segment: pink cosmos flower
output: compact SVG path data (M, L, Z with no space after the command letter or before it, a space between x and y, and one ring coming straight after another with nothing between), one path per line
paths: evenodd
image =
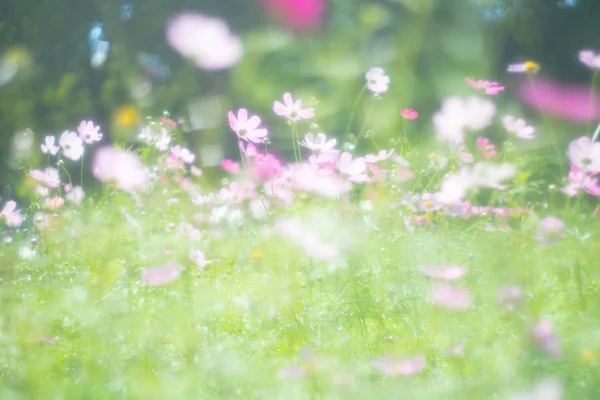
M49 195L49 191L48 187L41 185L37 185L35 189L35 192L42 197L46 197Z
M318 133L316 136L311 133L305 135L303 140L299 142L300 145L309 149L314 152L319 153L334 153L338 151L334 148L337 143L336 138L328 140L324 133Z
M367 82L367 88L375 94L381 94L387 92L389 87L390 82L390 78L386 75L384 69L377 67L372 67L365 75Z
M309 119L314 117L314 108L302 108L302 102L300 99L293 101L291 93L286 93L283 95L284 103L275 100L273 108L276 115L281 116L291 121L297 121L303 119Z
M230 174L233 175L237 174L240 170L240 168L239 164L229 159L225 159L221 161L221 168Z
M18 227L22 224L23 220L22 215L21 217L20 211L16 210L16 201L9 201L5 203L3 208L0 212L0 216L5 218L6 225L9 227Z
M510 64L507 68L507 72L514 73L528 73L535 74L540 70L541 66L537 63L533 61L527 61L522 63Z
M148 181L149 175L148 169L143 166L138 156L128 151L110 147L103 147L96 152L94 159L92 170L95 177L103 182L111 182L119 189L127 191L132 191L144 187Z
M443 102L441 110L433 116L433 121L437 135L440 139L447 140L450 144L457 145L463 145L465 131L478 131L485 128L490 125L496 112L496 106L489 100L477 97L470 97L465 100L457 97L450 97Z
M202 170L199 168L193 165L191 166L190 167L190 171L191 175L198 177L202 175Z
M167 23L166 30L166 35L169 45L185 57L192 59L199 68L207 70L217 70L228 69L237 63L243 54L243 47L241 39L230 32L229 28L225 22L219 19L195 13L183 13L176 16Z
M182 148L181 146L177 145L170 149L169 156L167 159L168 164L177 168L183 168L187 164L192 164L195 159L195 155L186 148Z
M580 62L581 62L590 68L595 69L600 69L600 53L597 53L591 50L582 50L579 54L579 58Z
M502 120L504 127L509 133L513 133L517 137L523 139L533 139L534 137L535 128L527 124L525 120L509 115L507 115L502 118Z
M65 157L75 161L79 160L82 156L84 151L83 142L76 132L66 131L61 134L59 140L59 144L62 149L62 152Z
M172 282L179 277L181 273L179 265L173 262L171 262L163 266L143 269L141 272L141 277L143 281L147 284L151 286L159 286L167 284Z
M565 225L563 221L555 217L550 216L539 222L538 228L536 232L536 237L539 242L548 245L552 245L557 243L561 240L564 235Z
M593 143L589 137L584 136L572 141L568 148L567 154L571 164L575 166L579 169L586 172L600 172L600 143Z
M258 144L263 143L266 139L268 133L266 129L262 128L258 128L262 120L257 116L248 117L248 113L246 109L239 109L236 117L231 110L228 114L230 128L235 132L238 137L243 140Z
M374 361L373 366L382 373L389 376L407 376L416 374L422 371L425 367L425 358L423 354L418 354L410 358L398 360L393 359L389 356L384 356Z
M497 82L493 81L481 80L475 80L468 76L465 80L467 84L473 88L478 90L483 89L484 94L489 95L496 95L503 91L504 87Z
M542 320L536 326L531 333L536 344L539 348L550 356L554 358L559 358L561 355L561 350L560 341L558 337L554 332L553 327L551 322L547 320Z
M521 287L514 285L508 285L500 288L497 295L497 301L500 306L505 309L509 311L513 311L522 303L523 299L523 291Z
M381 150L375 155L369 154L365 156L365 161L369 163L378 163L378 162L386 160L390 158L394 155L395 151L396 150L392 149L388 151L386 150Z
M568 177L568 183L560 190L565 194L571 197L575 196L582 190L583 190L590 194L595 195L598 190L598 181L596 177L597 173L592 173L579 169L576 165L572 165Z
M56 145L56 138L53 136L46 136L43 144L41 144L41 150L44 154L48 154L48 153L54 156L57 154L60 149L60 147Z
M35 180L42 183L51 188L55 188L60 186L60 181L59 172L56 168L49 167L43 170L33 170L29 172L29 176Z
M191 250L189 254L189 258L196 264L198 268L203 269L209 263L206 259L203 252L199 250L194 249L192 250Z
M301 32L310 30L321 25L325 17L327 9L327 4L326 0L262 0L267 14L276 21L280 23L290 30Z
M264 182L269 181L276 177L280 172L282 168L281 163L277 157L269 153L264 156L256 157L250 166L250 170L253 176L260 181Z
M479 136L476 140L476 145L481 154L485 159L489 159L495 157L497 154L495 149L495 145L491 144L488 138L480 137Z
M324 174L310 166L302 164L290 167L289 172L294 188L298 190L314 193L326 197L333 198L337 198L342 195L348 193L352 188L352 184L346 180L340 178L333 174Z
M556 379L552 378L548 378L538 382L530 389L512 396L509 400L562 400L564 391L562 384Z
M443 283L439 283L432 288L431 295L432 301L436 304L449 310L458 311L464 311L470 309L472 306L472 300L471 295L468 290L457 286Z
M411 108L404 108L401 112L401 116L405 119L410 120L414 120L418 118L419 114L417 111Z
M336 160L336 165L341 175L345 176L349 180L356 183L365 182L369 181L369 177L366 173L367 168L364 158L353 158L351 153L347 152L343 152Z
M93 121L82 121L78 127L78 132L80 139L87 144L92 144L101 140L103 136L100 132L100 127L94 125Z
M453 280L460 279L468 273L468 269L463 267L454 266L454 265L445 264L439 267L427 267L421 268L421 271L425 276L441 280Z
M228 188L222 188L220 192L220 197L221 201L228 203L240 203L247 199L253 198L257 195L254 186L240 185L236 182L231 182Z
M84 192L82 188L79 186L75 186L69 191L65 197L68 202L75 204L80 204L83 200L84 196Z
M59 196L55 196L57 197L46 198L44 203L44 207L51 209L56 209L61 208L64 204L64 198L63 198Z
M537 111L565 119L577 122L583 122L600 119L600 102L596 96L590 96L590 88L586 85L570 85L557 83L547 78L538 77L533 85L528 80L524 80L519 83L517 91L520 99Z

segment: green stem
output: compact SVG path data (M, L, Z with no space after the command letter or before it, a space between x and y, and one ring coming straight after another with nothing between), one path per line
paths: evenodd
M367 85L363 86L359 94L356 99L347 124L345 131L346 136L350 135L350 130L356 113L358 108L358 106L363 97L366 90L366 86Z
M599 123L592 137L592 142L595 142L598 137L600 134L600 125Z
M84 161L84 154L82 154L81 160L80 177L80 186L83 190L83 179Z
M64 163L63 162L59 162L60 167L61 167L66 174L69 180L69 182L71 185L72 187L72 180L68 171L64 165Z
M591 129L591 125L592 119L591 117L593 108L594 96L594 91L598 73L597 70L594 70L592 77L590 89L590 100L588 121L587 128L588 133Z

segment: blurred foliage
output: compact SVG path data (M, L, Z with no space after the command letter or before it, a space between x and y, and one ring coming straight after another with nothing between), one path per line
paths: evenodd
M234 136L227 131L225 114L228 109L245 107L264 118L278 149L286 153L292 149L285 124L273 117L271 111L272 102L288 90L318 109L316 122L321 130L333 135L360 134L367 121L382 146L390 139L399 137L402 126L399 108L416 107L425 117L438 108L440 99L446 95L469 93L462 80L468 75L503 79L506 62L532 57L542 64L544 73L569 81L587 81L590 73L577 63L576 51L584 47L600 48L597 20L600 4L597 0L581 0L573 7L556 1L418 0L330 0L328 18L321 30L307 34L294 34L265 20L259 1L180 0L166 3L160 0L131 0L132 18L124 22L120 17L121 1L81 2L62 0L7 0L0 5L0 49L21 45L31 52L34 63L7 85L0 87L0 143L5 161L14 133L29 128L39 136L74 128L81 119L92 119L100 123L106 136L121 140L110 119L114 110L125 105L139 107L142 115L158 117L167 109L175 118L190 119L189 104L199 99L204 119L211 118L218 122L198 128L187 128L186 140L196 149L204 142L218 143L225 147L224 156L235 157L237 153ZM164 37L164 27L169 18L181 11L195 11L222 17L245 40L245 57L231 71L214 73L201 72L169 48ZM350 131L346 132L349 116L364 83L363 73L375 64L384 67L392 79L391 91L382 98L365 96ZM138 57L141 52L156 56L169 67L171 74L166 80L153 79L150 100L140 101L132 96L131 86L146 76ZM88 31L95 21L102 22L111 46L107 63L96 70L89 65ZM23 174L8 173L6 161L0 172L2 182L13 183ZM424 133L431 130L427 117L420 124ZM38 162L35 157L20 164L28 167ZM378 110L377 119L368 117L373 108ZM130 136L138 131L135 126L127 129ZM342 140L352 141L352 135Z

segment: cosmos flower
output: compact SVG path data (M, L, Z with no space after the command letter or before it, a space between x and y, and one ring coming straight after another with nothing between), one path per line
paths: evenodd
M489 95L496 95L503 91L504 87L497 82L493 81L481 80L475 80L468 76L465 80L467 84L473 88L478 90L482 89L484 94Z
M29 172L29 176L38 182L42 183L48 187L55 188L60 185L60 181L59 172L56 168L49 167L43 170L33 170Z
M401 116L405 119L410 120L414 120L418 118L419 114L417 111L411 108L404 108L401 112Z
M367 82L367 88L375 94L381 94L387 92L389 87L390 82L390 78L386 75L384 69L377 67L372 67L365 75Z
M273 108L276 115L283 117L291 121L297 121L303 119L309 119L314 117L314 108L302 108L302 101L299 99L294 101L290 93L285 93L283 96L284 103L278 102L280 101L275 101Z
M503 286L498 290L497 299L498 304L503 308L509 311L513 311L522 303L523 299L523 291L520 286L512 285L506 285L508 286Z
M532 336L537 346L543 351L549 355L554 358L559 358L561 355L561 350L560 341L558 337L554 332L553 327L551 322L547 320L541 320L535 327L532 332Z
M263 128L258 128L262 120L257 116L253 116L249 118L247 110L242 108L238 110L237 117L231 110L228 114L229 124L230 127L240 139L257 144L263 143L265 141L268 134L267 130Z
M41 143L41 151L45 154L49 154L53 156L57 154L60 149L60 147L56 145L56 138L53 136L46 136L42 145Z
M438 137L454 145L461 145L464 140L464 136L467 131L478 131L485 128L490 125L496 112L496 106L490 101L486 99L477 97L470 97L464 100L458 97L450 97L444 100L441 110L434 115L433 120L435 129Z
M385 375L392 376L407 376L416 374L422 371L425 367L425 358L423 354L418 354L412 357L398 360L394 359L389 356L384 356L374 361L373 366L379 371Z
M325 17L327 9L327 0L262 0L267 15L287 28L293 31L300 32L305 32L313 29L321 25Z
M507 115L502 118L503 125L507 132L512 133L517 137L523 139L534 139L535 128L527 124L526 120L509 115Z
M338 141L335 138L328 140L324 133L318 133L316 136L311 133L307 133L302 141L299 142L300 145L318 153L334 153L338 151L334 148Z
M597 53L591 50L582 50L579 54L579 59L582 63L590 68L595 69L600 69L600 53Z
M146 268L141 271L141 277L143 281L147 284L151 286L160 286L165 285L172 282L180 276L181 271L179 265L173 262L171 262L163 266L150 268Z
M471 295L468 290L460 287L444 283L439 283L434 286L431 291L431 298L434 304L438 305L449 310L456 311L464 311L470 309L472 306L472 300Z
M366 175L367 166L363 158L353 158L351 153L347 152L343 152L336 160L336 165L341 175L347 177L347 179L353 182L366 182L370 180L367 174Z
M510 64L507 68L507 71L513 73L532 73L532 74L536 73L540 70L541 66L537 63L534 61L529 60L523 63Z
M9 227L18 227L22 224L23 220L22 215L21 217L20 211L16 210L16 205L17 205L15 201L7 201L4 206L0 212L0 217L4 217L6 225Z
M228 69L237 63L243 54L243 47L241 39L230 32L229 28L225 22L219 19L195 13L182 13L170 20L166 27L166 35L168 43L183 56L193 60L199 68L207 70L217 70Z
M148 169L143 166L138 156L128 151L110 147L103 147L96 152L93 163L92 170L95 177L103 182L111 182L119 189L127 191L132 191L144 187L148 181L149 175Z
M569 145L567 153L569 159L572 165L576 166L579 169L586 172L600 172L600 143L593 143L590 138L586 136L584 136L572 141Z
M460 279L468 273L468 268L460 267L448 264L446 264L439 267L427 267L421 268L421 272L426 276L432 278L442 280L453 280Z
M75 161L79 160L82 156L84 151L83 142L77 133L69 131L64 131L61 135L59 139L59 144L62 149L62 152L65 157Z
M81 140L87 144L91 144L97 142L101 140L103 136L100 132L100 127L94 125L93 121L82 121L78 127L78 133Z
M485 159L489 159L495 157L497 154L495 149L495 145L491 144L490 140L487 138L482 137L478 137L476 140L476 145L481 154Z
M561 240L564 235L565 225L563 221L555 217L550 216L541 221L538 225L538 228L535 235L537 239L540 243L548 245L552 245L557 243Z
M227 172L232 175L233 175L237 174L240 170L240 168L239 164L229 159L225 159L221 161L221 167Z
M69 191L65 197L68 202L75 204L80 204L83 200L84 196L84 192L81 186L75 186Z

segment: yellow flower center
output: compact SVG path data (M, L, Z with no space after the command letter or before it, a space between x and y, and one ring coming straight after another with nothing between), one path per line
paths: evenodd
M531 72L535 72L539 70L540 68L540 64L539 64L534 61L532 61L530 60L524 63L526 71Z

